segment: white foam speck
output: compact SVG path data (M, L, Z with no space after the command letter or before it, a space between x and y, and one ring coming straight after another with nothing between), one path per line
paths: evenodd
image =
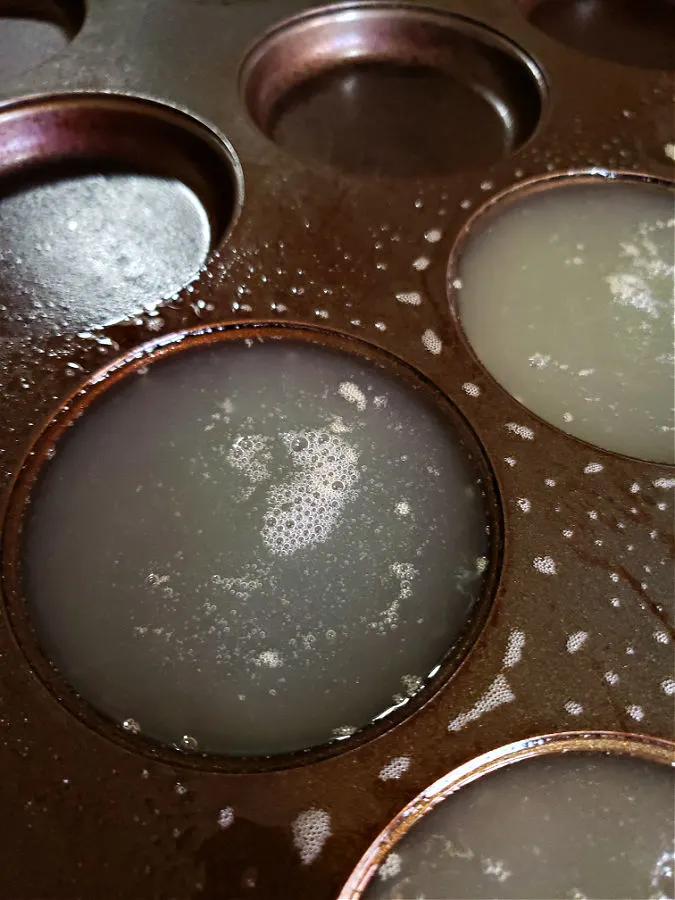
M528 358L528 362L531 367L540 369L548 366L552 359L551 355L544 354L537 352Z
M626 709L627 714L636 721L641 721L644 717L644 712L641 706L637 705L629 705Z
M675 162L675 143L669 142L665 143L663 148L665 156L671 160Z
M395 506L395 511L397 515L402 516L406 516L410 514L410 504L404 500L399 502Z
M234 821L234 813L232 807L227 807L220 810L219 812L217 822L220 829L225 829L231 826Z
M563 536L568 539L572 537L574 533L575 532L571 529L565 529L561 532Z
M505 426L507 430L524 440L534 440L534 431L529 427L512 422L508 422Z
M478 719L485 713L505 704L515 701L515 697L505 676L500 673L495 679L487 690L470 710L460 714L451 721L448 726L448 731L459 731L469 723Z
M525 513L529 513L531 509L531 501L527 498L519 498L517 501L517 505L520 510Z
M335 415L333 415L331 423L329 427L331 431L336 434L343 434L350 433L353 429L345 423L343 417Z
M399 591L399 599L407 599L412 596L412 587L414 580L418 573L417 569L411 563L395 563L390 566L391 573L398 579L400 584Z
M655 487L663 489L672 489L675 485L675 478L669 478L661 477L656 479L652 482Z
M510 467L514 467L516 464L516 459L512 457L505 457L504 460Z
M126 718L122 723L122 728L127 731L133 734L138 734L141 730L141 726L135 719L131 718Z
M555 561L549 556L544 557L535 557L533 561L533 567L542 574L549 575L557 575L557 567Z
M429 243L436 243L440 241L442 236L442 233L440 229L435 228L428 230L425 234L425 240Z
M579 631L570 635L567 640L567 652L571 654L578 652L588 639L588 633L584 631Z
M379 774L379 779L383 781L399 779L409 769L410 763L410 758L405 756L392 758L381 770Z
M469 396L476 398L481 395L481 389L473 383L467 382L462 385L462 390Z
M367 406L367 400L366 396L360 388L354 382L343 382L339 384L338 393L347 401L354 404L359 411L364 411Z
M396 294L396 300L401 303L413 306L419 306L422 302L422 298L420 293L415 291L409 291L407 292L400 292Z
M565 705L565 709L570 715L577 716L583 713L583 707L580 703L573 701L568 701Z
M498 882L503 883L511 876L511 872L502 861L488 858L482 858L482 867L484 874L495 878Z
M402 866L401 856L395 852L390 852L378 870L378 875L381 880L387 880L396 876L400 873Z
M245 475L254 486L268 479L270 475L268 466L271 460L271 454L270 449L271 439L262 435L241 435L236 438L227 454L226 459L231 466Z
M585 466L584 471L585 474L591 474L598 473L603 471L603 465L597 462L590 462Z
M294 845L298 852L303 865L311 865L319 856L325 843L332 834L331 827L331 819L329 814L325 809L311 808L299 814L292 824L293 840Z
M653 637L658 643L666 644L670 643L670 637L664 630L658 630L653 633Z
M604 673L604 677L607 682L612 686L616 685L619 681L619 675L611 670Z
M666 678L661 682L661 686L662 690L665 694L670 696L675 694L675 679L671 678Z
M503 660L503 664L505 668L512 668L522 660L522 651L524 647L526 639L524 632L517 630L513 630L509 636L507 647Z
M268 649L261 652L253 659L254 664L260 667L275 668L282 667L284 664L283 655L277 650Z
M424 271L428 268L430 264L430 260L425 256L421 256L413 261L413 267L418 271Z
M422 343L427 350L434 355L439 355L442 350L442 341L432 329L426 329L422 336Z

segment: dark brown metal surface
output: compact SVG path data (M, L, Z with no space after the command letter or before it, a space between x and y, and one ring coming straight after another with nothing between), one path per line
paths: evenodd
M336 755L272 771L239 771L227 761L197 760L127 739L82 703L77 709L48 665L30 666L26 624L0 617L0 799L4 822L0 851L0 896L17 900L91 898L334 898L371 842L404 805L440 776L488 750L537 735L571 730L634 732L673 739L673 698L661 686L673 673L673 492L660 486L675 477L673 466L636 461L587 446L537 419L497 385L471 352L450 309L446 267L458 236L478 206L516 183L558 172L620 170L672 181L674 165L663 150L672 124L673 78L669 71L599 61L546 34L543 11L528 22L525 5L506 0L441 0L435 8L458 14L457 35L475 33L467 18L490 29L497 47L516 45L527 69L482 64L474 43L461 75L471 83L496 77L508 93L513 128L505 127L500 151L471 168L464 153L448 171L410 165L410 151L394 162L392 178L350 173L309 153L302 160L267 137L283 89L295 90L318 65L304 38L271 66L252 69L250 51L283 21L309 7L303 0L89 0L85 23L66 51L44 64L0 83L0 168L8 184L27 163L108 172L110 165L173 176L186 181L208 208L214 236L212 251L198 279L174 298L147 297L159 310L101 328L95 315L85 328L48 327L6 278L0 284L1 491L3 517L30 449L52 417L101 371L146 344L189 329L262 325L320 327L345 342L352 337L405 362L450 399L469 422L492 467L504 528L495 552L503 563L488 619L461 666L424 707L372 740L343 743ZM367 62L407 63L413 57L447 75L448 55L439 54L438 32L396 14L393 29L366 27L372 6L365 17L351 11ZM452 732L447 724L474 705L501 671L509 637L515 629L526 635L521 661L508 672L515 700ZM292 822L309 808L328 811L331 834L314 863L304 866L293 842ZM395 756L409 756L411 766L401 780L381 781L378 772ZM566 637L577 630L589 632L588 652L567 654ZM443 340L443 353L431 355L420 340L428 328ZM544 576L532 566L535 556L555 559L557 577ZM424 303L413 307L395 302L398 290L420 291ZM504 426L513 421L533 430L535 440L524 440ZM16 542L17 518L9 518L2 543ZM325 57L329 70L340 54L332 37ZM234 823L220 829L219 810L233 808ZM107 93L146 98L148 104L100 97ZM583 474L590 460L602 462L601 473ZM88 96L56 102L54 96L74 91ZM515 501L529 497L532 511L524 516ZM584 710L573 716L564 706L580 699ZM11 581L11 555L4 560L4 585ZM453 53L467 50L463 38L452 39ZM430 228L442 232L438 243L424 240ZM477 398L462 390L467 382L481 388ZM424 271L412 266L421 255L430 260ZM457 139L471 143L457 118ZM605 673L619 673L619 684L609 685ZM575 529L574 542L561 537L565 528ZM513 87L524 76L530 88Z

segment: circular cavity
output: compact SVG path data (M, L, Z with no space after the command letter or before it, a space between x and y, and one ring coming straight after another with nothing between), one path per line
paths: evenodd
M26 330L61 331L103 326L154 307L196 277L211 248L222 239L234 215L238 191L234 160L228 147L204 125L181 113L149 101L79 94L18 105L0 114L0 227L3 237L0 249L0 308L6 332L20 334Z
M675 69L675 3L671 0L520 0L531 23L556 40L589 56L629 65L652 69Z
M675 812L673 801L675 745L665 742L648 743L628 736L569 735L561 739L544 738L490 752L444 777L416 798L374 842L341 894L341 900L363 897L376 900L406 900L413 897L472 898L573 898L596 897L665 898L673 896Z
M493 572L487 524L492 494L480 451L452 407L399 364L340 351L325 337L290 337L258 329L245 339L226 331L229 339L189 349L128 371L84 410L72 410L41 441L44 468L16 492L20 519L27 504L20 548L6 550L6 574L15 572L12 557L21 554L22 591L39 643L66 680L97 709L127 729L164 744L205 753L256 756L285 753L340 739L401 709L418 694L422 700L457 663L482 621Z
M35 67L63 51L79 31L84 21L85 11L83 0L0 0L0 80L8 79Z
M672 187L625 178L605 179L578 176L537 182L506 194L469 223L450 263L450 291L455 300L464 330L476 353L495 378L524 405L565 432L600 447L630 456L668 463L675 461L674 436L673 296L675 207Z
M252 51L243 69L243 93L252 118L267 136L298 158L329 165L349 173L390 176L444 175L490 164L512 153L532 135L541 114L543 82L533 62L518 48L497 33L465 19L403 5L372 4L306 14L277 29Z

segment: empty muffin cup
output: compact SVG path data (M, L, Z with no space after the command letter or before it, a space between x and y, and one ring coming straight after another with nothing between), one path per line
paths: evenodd
M154 102L122 97L83 94L26 102L0 112L0 218L4 235L0 253L0 277L7 300L2 312L7 331L14 335L31 332L62 332L102 326L153 308L196 278L211 249L224 238L240 201L241 187L236 162L227 142L194 118Z
M467 19L404 5L366 4L310 13L286 23L266 37L250 54L243 69L242 90L252 118L268 137L298 158L331 166L352 174L414 177L451 174L468 169L484 167L514 152L532 135L540 118L544 90L542 77L530 57L503 36Z

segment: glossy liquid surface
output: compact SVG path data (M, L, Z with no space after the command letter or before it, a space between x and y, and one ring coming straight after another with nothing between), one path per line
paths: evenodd
M129 728L166 744L223 754L271 754L303 748L345 736L416 694L465 629L483 581L489 542L478 468L427 390L352 355L285 339L226 342L181 353L128 377L74 423L46 468L34 496L25 532L24 579L26 595L43 647L69 682L100 711Z
M451 278L459 277L458 302L462 323L475 352L502 385L532 411L568 433L609 450L654 461L675 462L675 392L674 337L675 209L673 192L664 188L624 182L585 184L567 183L504 203L482 227L477 223Z
M673 896L673 858L675 825L673 769L667 766L626 757L574 754L521 761L485 776L455 793L421 819L391 851L363 895L369 900L501 898L519 900L547 898L614 898L664 900Z

